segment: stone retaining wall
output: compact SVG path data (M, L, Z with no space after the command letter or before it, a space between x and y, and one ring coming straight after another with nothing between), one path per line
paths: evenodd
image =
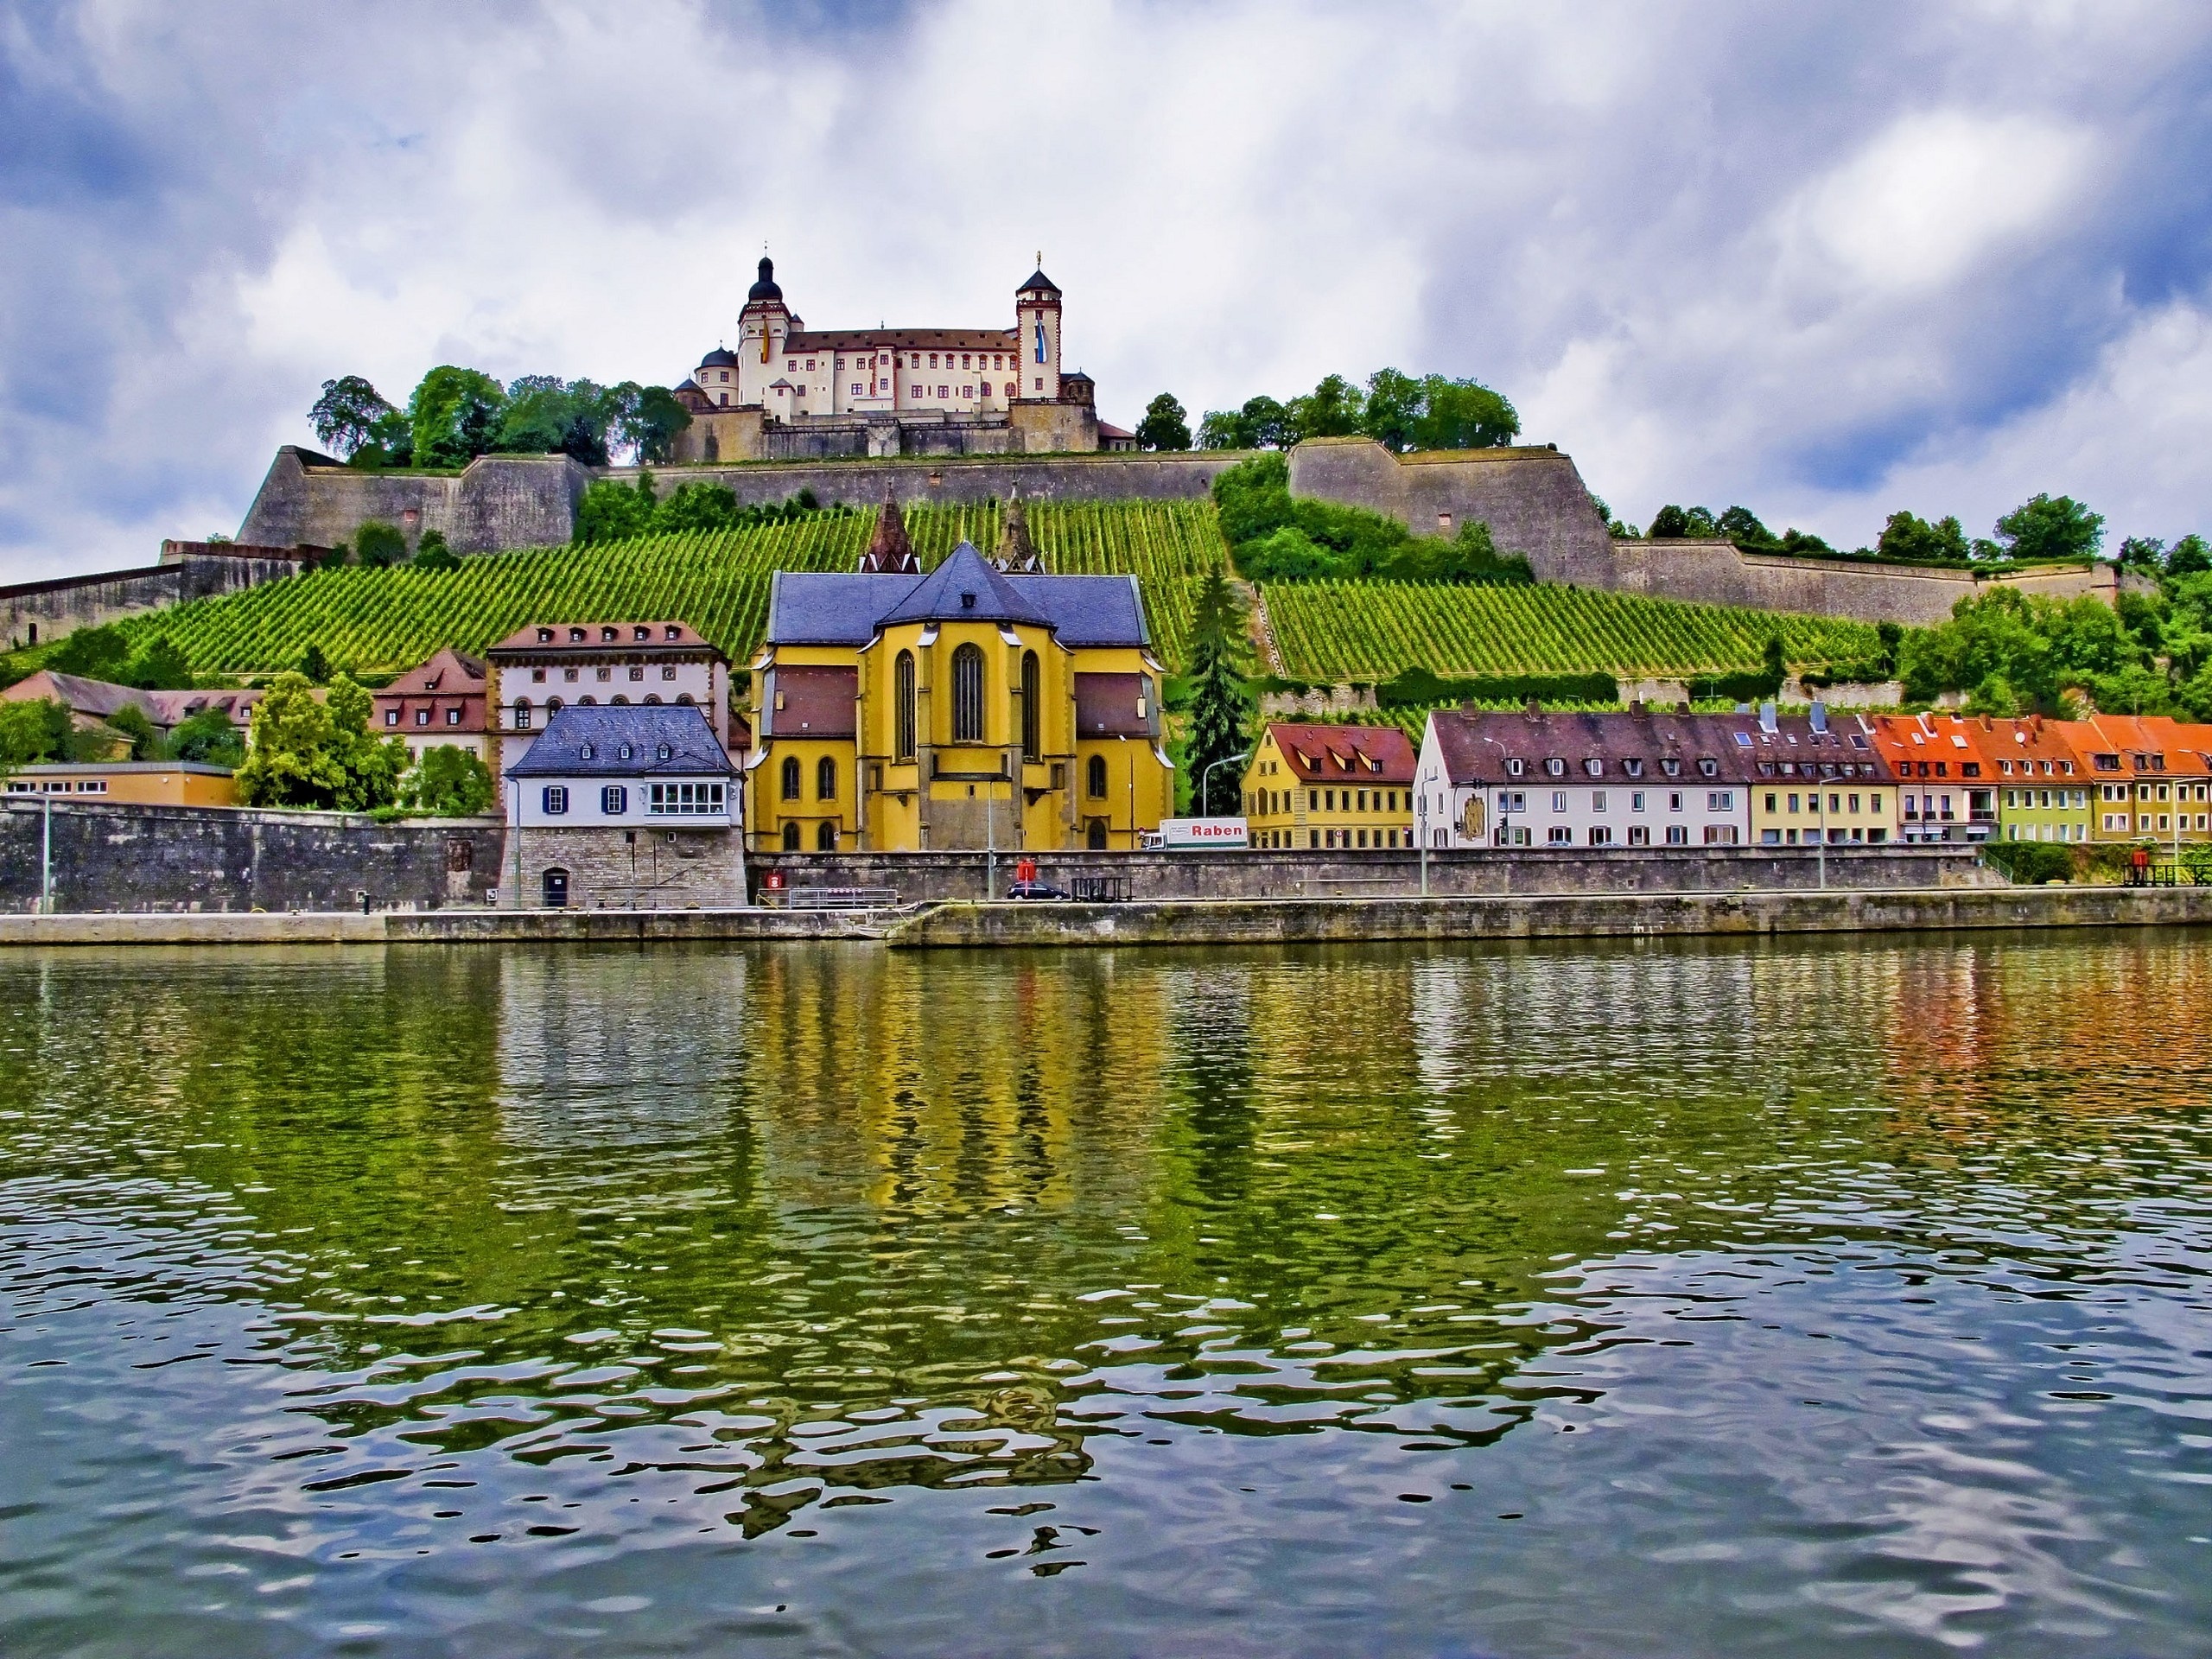
M1731 892L1816 887L1821 864L1814 849L1738 847L1432 851L1427 857L1427 891L1433 895L1537 893ZM1132 899L1361 897L1417 894L1421 891L1422 858L1417 851L1333 854L1255 850L1140 853L1035 852L1040 880L1067 891L1077 876L1122 877ZM749 872L757 895L770 870L781 872L787 887L889 888L901 903L983 898L988 860L980 852L752 854ZM1971 847L1891 845L1827 849L1827 883L1839 889L1948 887L2002 884ZM1004 851L995 858L994 892L1002 895L1014 879L1015 854Z
M374 906L423 908L485 902L499 871L504 828L496 819L431 820L381 824L355 815L73 803L51 807L52 902L56 912L227 912L357 909L363 889ZM47 812L36 803L11 798L0 806L0 912L31 912L40 902Z
M162 562L151 566L0 587L0 607L5 611L4 634L9 649L58 639L81 627L94 626L140 612L237 591L296 575L301 566L297 551L270 548L217 553L207 544L165 543Z

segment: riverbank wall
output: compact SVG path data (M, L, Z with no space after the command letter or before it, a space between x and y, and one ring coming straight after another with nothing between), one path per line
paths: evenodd
M442 910L429 912L0 916L0 946L285 944L627 944L847 941L901 949L1236 946L1454 940L1763 936L2197 925L2212 925L2212 889L2050 887L1918 890L1511 895L1446 898L1198 899L1099 905L950 903L897 911L782 911L760 908L645 912Z

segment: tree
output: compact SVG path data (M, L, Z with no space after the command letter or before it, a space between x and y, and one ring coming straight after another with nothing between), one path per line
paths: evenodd
M734 492L725 486L705 481L692 481L678 486L665 500L652 509L651 528L657 531L715 530L729 527L739 521L739 511Z
M1398 454L1414 447L1416 429L1426 410L1426 397L1423 383L1393 368L1385 367L1370 376L1359 429Z
M189 689L194 681L189 659L164 635L158 635L136 648L118 677L118 683L139 690Z
M349 375L322 383L321 394L309 411L309 420L319 441L342 460L349 460L378 436L380 422L397 412L363 376Z
M1762 547L1772 545L1777 539L1772 533L1751 511L1740 505L1731 505L1718 517L1714 525L1720 535L1741 546Z
M2101 545L2104 518L2069 497L2038 493L1996 522L1994 528L2007 556L2018 560L2080 560L2093 557Z
M1171 393L1163 392L1152 398L1135 435L1139 447L1146 450L1183 451L1192 448L1192 439L1184 407Z
M239 799L245 805L361 811L392 804L409 756L404 742L371 736L367 723L373 703L369 693L342 674L335 678L326 699L319 699L303 675L282 674L252 709L251 749L235 777Z
M134 703L124 703L107 717L105 725L129 747L124 758L130 760L154 760L165 758L165 750L161 735L144 709Z
M2212 569L2212 550L2200 535L2190 533L2181 537L2174 545L2166 557L2165 569L2169 575L2176 576L2201 573Z
M0 773L18 766L68 760L72 755L76 735L73 717L67 707L51 700L38 700L0 702Z
M1237 412L1248 447L1280 449L1288 446L1288 416L1285 407L1273 397L1262 394L1247 400Z
M327 657L319 643L311 641L303 653L298 672L309 683L315 685L327 684L331 677L331 669Z
M1920 518L1909 511L1900 510L1889 515L1874 550L1884 558L1921 563L1964 560L1969 556L1969 547L1959 519L1954 515L1932 523Z
M459 568L461 561L450 550L442 532L434 529L423 533L410 566L414 569L429 571L445 571Z
M1184 747L1185 766L1194 789L1199 787L1208 765L1226 761L1243 752L1255 702L1237 659L1243 620L1234 592L1217 563L1202 579L1197 597L1188 670L1191 691ZM1233 800L1238 787L1233 769L1226 784ZM1204 814L1207 803L1201 798L1196 807Z
M576 545L590 545L644 534L652 527L655 509L655 485L651 471L640 471L632 487L613 480L597 480L588 486L577 510L572 541Z
M402 562L408 556L404 534L397 525L370 519L357 529L353 540L356 556L362 567L382 568Z
M1309 438L1353 435L1359 431L1363 410L1362 392L1339 374L1330 374L1319 382L1313 392L1292 400L1286 410L1285 442L1294 442Z
M1202 449L1241 449L1253 447L1246 435L1243 421L1237 411L1206 411L1201 421L1197 437L1198 447Z
M431 369L413 391L406 414L414 465L423 467L460 467L492 449L507 397L498 381L480 372L448 365Z
M625 382L613 390L616 410L615 432L619 442L632 451L635 462L640 466L664 464L673 459L675 440L690 425L692 417L671 391L663 387L640 388L635 383Z
M170 733L167 745L171 759L235 769L244 760L244 743L227 714L218 709L207 709L179 723Z
M89 628L80 628L69 634L47 658L44 665L50 671L112 682L126 669L131 652L130 639L120 629L111 624Z
M473 751L450 744L429 747L401 781L397 804L408 810L435 816L478 816L490 811L495 798L494 783L486 765Z
M1430 374L1421 383L1421 411L1410 433L1414 448L1428 450L1480 448L1510 444L1521 430L1517 412L1505 397L1472 379L1453 379Z
M507 401L499 414L496 450L507 453L567 454L588 466L605 466L608 460L608 438L621 412L615 393L582 378L569 384L552 376L528 376L518 378L507 389Z
M1647 535L1651 538L1714 538L1719 534L1718 524L1710 511L1700 506L1683 507L1674 504L1663 505L1654 518Z

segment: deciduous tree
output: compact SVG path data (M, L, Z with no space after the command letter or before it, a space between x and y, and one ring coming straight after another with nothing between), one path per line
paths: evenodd
M319 441L341 460L349 460L378 436L379 423L397 412L365 378L354 374L323 382L321 394L309 411L310 422Z
M1135 435L1138 444L1142 449L1158 451L1183 451L1192 448L1192 439L1184 407L1171 393L1163 392L1152 398Z

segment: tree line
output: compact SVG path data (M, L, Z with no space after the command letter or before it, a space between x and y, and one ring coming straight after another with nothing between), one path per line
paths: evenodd
M1363 388L1339 374L1326 375L1311 392L1281 401L1266 395L1254 396L1235 410L1207 411L1202 417L1195 438L1197 447L1215 449L1285 449L1306 438L1368 435L1395 452L1495 448L1512 442L1521 431L1518 413L1503 395L1472 378L1456 379L1436 374L1415 377L1386 367L1370 375ZM1187 450L1194 446L1185 408L1170 392L1153 397L1135 434L1139 448L1149 450Z
M446 365L431 369L416 386L404 408L395 407L364 377L352 374L325 382L308 417L319 440L340 458L358 467L458 468L486 454L566 454L589 466L605 466L616 449L626 450L641 463L665 462L691 418L670 390L626 381L612 386L546 375L524 375L505 385L480 371Z

